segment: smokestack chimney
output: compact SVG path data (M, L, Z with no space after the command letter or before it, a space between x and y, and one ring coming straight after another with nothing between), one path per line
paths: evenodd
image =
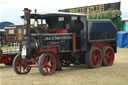
M30 36L30 29L31 31L30 24L30 16L31 10L27 8L24 8L23 12L24 10L24 23L26 31L26 35L29 36Z

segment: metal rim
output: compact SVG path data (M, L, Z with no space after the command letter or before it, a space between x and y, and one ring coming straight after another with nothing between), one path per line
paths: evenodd
M114 52L112 48L107 48L105 51L104 58L105 63L106 61L106 65L108 65L108 66L113 64L114 60Z
M16 68L19 74L27 74L31 69L31 67L27 66L27 60L21 58L21 57L20 55L17 59L16 64Z
M96 49L94 49L91 54L91 62L94 67L99 67L100 66L102 62L102 58L100 50Z
M42 68L43 72L47 75L49 75L53 73L54 73L54 72L56 68L56 61L54 56L49 54L46 54L42 60Z

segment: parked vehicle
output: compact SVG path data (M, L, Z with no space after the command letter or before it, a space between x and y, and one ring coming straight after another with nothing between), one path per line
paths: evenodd
M5 29L4 30L0 30L0 64L11 65L12 65L13 60L15 56L16 56L19 51L20 50L16 50L20 47L18 46L20 42L23 38L23 34L24 36L23 31L24 29L22 25L17 25L15 26L11 26L5 27Z
M32 66L33 67L38 67L41 74L45 76L45 75L49 75L53 74L56 70L61 70L63 65L69 66L71 64L85 64L90 68L97 68L101 66L101 65L106 66L111 66L114 62L115 55L113 54L117 52L116 41L117 37L117 33L116 29L111 20L97 20L91 19L93 20L88 20L86 19L86 15L82 14L70 13L57 13L39 14L35 13L33 14L29 13L32 11L25 7L24 12L24 16L21 17L24 19L24 23L26 31L26 36L25 34L24 39L20 44L20 53L17 54L14 59L13 63L13 67L14 71L18 74L26 74L30 72ZM31 23L32 20L34 20L34 27Z
M0 64L11 65L12 65L13 60L15 56L19 53L19 48L18 50L19 46L15 45L18 43L11 43L1 46L0 47Z

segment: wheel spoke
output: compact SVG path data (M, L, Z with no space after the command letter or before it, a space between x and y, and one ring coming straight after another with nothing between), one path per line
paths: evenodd
M106 61L109 57L109 51L107 51L105 55L105 56Z
M46 57L45 63L48 63L48 57Z
M109 64L111 57L111 55L110 57L111 53L111 51L112 50L108 49L106 55L106 60Z
M96 65L96 61L93 61L93 65Z
M108 49L106 55L108 58L110 53Z
M48 64L44 62L42 65L42 67L44 67Z
M52 55L49 60L49 62L52 62Z
M48 66L46 66L46 73L48 73Z
M94 55L93 60L95 62L97 57L98 56Z
M25 68L23 66L23 74L25 72Z
M20 73L21 71L21 67L20 65L18 69L19 71Z

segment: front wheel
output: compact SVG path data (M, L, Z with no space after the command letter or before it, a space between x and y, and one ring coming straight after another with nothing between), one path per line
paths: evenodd
M56 69L56 61L55 56L51 53L44 53L39 57L38 64L40 73L45 76L46 75L50 75L54 73Z
M23 59L22 58L20 54L17 54L14 59L13 62L13 67L14 71L18 74L26 74L30 72L31 68L32 67L26 66L28 65L27 60Z

